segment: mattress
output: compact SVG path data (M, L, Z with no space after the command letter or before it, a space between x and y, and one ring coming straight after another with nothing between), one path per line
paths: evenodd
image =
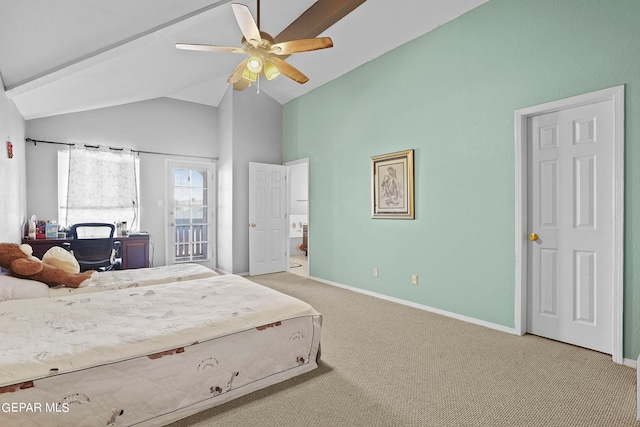
M227 275L182 282L61 297L6 301L0 305L0 424L28 426L96 426L163 425L234 398L314 369L320 343L321 315L308 304L237 276Z
M72 294L76 294L96 292L107 290L146 286L163 283L175 282L217 276L216 272L202 265L193 263L185 263L149 268L105 271L95 274L89 284L80 288L54 287L49 289L49 295L54 297Z

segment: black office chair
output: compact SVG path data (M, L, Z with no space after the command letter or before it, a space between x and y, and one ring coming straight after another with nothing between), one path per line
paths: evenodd
M72 239L70 243L70 249L80 266L80 271L94 270L99 271L107 271L113 269L117 262L117 255L119 251L120 241L114 241L114 237L115 225L107 223L80 223L72 226L70 231Z

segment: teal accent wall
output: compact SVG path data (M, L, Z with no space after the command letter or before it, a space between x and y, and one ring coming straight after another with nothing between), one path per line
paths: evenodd
M626 85L625 192L624 357L635 359L640 351L640 197L640 162L638 118L640 107L640 0L493 0L452 21L283 106L283 161L310 158L310 275L512 328L515 324L515 157L514 110L618 85ZM416 220L371 220L371 156L415 148ZM419 274L419 286L411 285L411 274ZM373 268L379 268L379 278L373 278Z

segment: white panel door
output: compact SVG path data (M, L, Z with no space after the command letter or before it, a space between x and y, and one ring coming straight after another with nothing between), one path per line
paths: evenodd
M288 270L288 260L286 251L288 235L286 215L287 198L286 171L286 166L250 162L249 167L250 180L249 187L249 270L250 276L284 271Z
M611 354L613 349L613 227L614 187L613 166L614 158L612 100L559 111L529 118L529 157L528 224L530 236L528 293L527 332Z

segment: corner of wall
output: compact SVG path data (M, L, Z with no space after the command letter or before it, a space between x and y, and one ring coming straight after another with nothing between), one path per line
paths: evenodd
M0 223L4 226L0 227L0 241L19 243L22 236L21 228L26 218L26 174L25 121L15 105L7 96L4 90L4 84L2 84L2 92L0 96L0 117L4 117L0 124L0 135L5 139L0 152L0 180L3 184L0 188ZM11 141L13 156L10 159L6 141Z
M282 106L276 101L264 93L256 93L250 90L239 91L233 92L233 141L233 215L235 222L233 226L233 273L249 271L249 233L247 225L249 221L248 193L249 189L249 163L254 162L278 164L282 164Z
M219 143L218 180L217 227L217 265L220 270L233 273L233 188L234 184L233 178L233 90L230 85L218 107Z

